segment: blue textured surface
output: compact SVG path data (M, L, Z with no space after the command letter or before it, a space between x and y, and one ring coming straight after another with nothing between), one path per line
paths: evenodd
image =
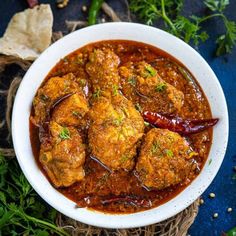
M217 58L213 56L215 45L213 40L209 40L197 49L200 53L210 65L217 76L223 88L226 98L228 106L230 123L230 133L227 151L224 161L216 177L213 182L203 195L203 197L205 204L200 207L198 215L190 230L189 234L192 236L217 236L235 226L236 226L236 180L231 179L234 173L233 166L236 166L236 49L234 49L232 54L225 57ZM58 11L55 7L55 1L51 0L52 1L40 1L43 2L48 2L52 3L55 21L54 24L54 30L65 30L65 19L75 20L78 19L82 19L86 16L80 11L81 7L84 3L88 5L88 1L71 1L67 8ZM3 33L9 20L15 12L23 10L26 6L25 1L21 0L11 0L3 1L0 1L0 37ZM204 11L201 1L195 0L196 1L186 0L186 6L183 12L187 15L196 14L202 14ZM222 32L223 27L220 21L216 20L210 20L205 26L207 30L213 38ZM236 21L236 0L231 0L231 4L227 9L227 14L232 20ZM124 4L110 0L109 3L117 8L124 8ZM212 192L216 193L216 198L211 199L207 196ZM214 213L218 213L219 217L213 220L212 216ZM233 208L233 212L229 213L227 211L228 206Z

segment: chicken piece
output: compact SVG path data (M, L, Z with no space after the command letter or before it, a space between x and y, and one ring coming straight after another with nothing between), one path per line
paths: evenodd
M194 152L185 139L178 134L174 132L164 129L153 128L147 133L139 155L136 167L137 174L143 185L151 189L156 189L160 190L180 183L186 180L192 170L197 167L192 157L198 155L196 152Z
M70 73L62 77L53 77L47 80L45 84L39 89L33 101L33 103L35 114L34 119L35 123L39 125L41 123L43 123L49 114L50 113L50 109L57 100L64 96L68 94L72 94L80 91L80 89L78 85L75 81L76 79L72 73Z
M102 97L95 103L89 113L89 116L91 120L91 124L88 135L89 139L89 143L92 153L92 155L109 168L113 170L123 169L130 170L134 167L134 157L136 154L136 149L140 139L143 135L144 129L144 122L142 116L135 109L130 101L120 95L116 95L110 101L108 98Z
M90 77L91 82L92 84L92 88L94 96L101 95L105 96L109 96L112 92L116 95L119 84L118 66L120 62L120 61L119 57L111 50L106 48L104 49L95 49L94 51L90 53L89 57L89 61L86 65L86 70Z
M81 138L78 132L75 128L69 127L64 127L59 125L55 122L51 121L49 125L49 139L43 141L41 145L40 152L39 160L47 174L54 186L59 187L66 187L71 185L77 181L83 180L85 174L84 173L83 166L85 159L85 148Z
M152 66L145 62L140 62L136 64L132 63L128 63L127 66L122 66L119 70L121 76L122 86L122 90L127 98L132 100L137 105L137 97L139 97L139 104L143 110L147 110L160 113L170 114L180 110L183 104L184 100L184 94L180 91L170 84L166 82L158 75L156 70ZM132 89L129 88L131 85Z
M52 120L56 121L59 124L65 126L74 126L85 127L86 125L86 119L84 119L84 117L88 111L89 110L88 105L88 103L85 97L82 92L81 93L77 93L67 98L57 105L54 110L52 116Z

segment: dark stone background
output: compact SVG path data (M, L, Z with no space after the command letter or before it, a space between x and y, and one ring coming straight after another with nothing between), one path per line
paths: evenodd
M236 164L236 47L232 54L218 58L213 57L215 48L214 38L223 31L223 26L221 21L213 19L207 22L204 26L212 38L205 43L199 46L197 50L205 59L210 65L216 74L223 88L227 101L229 111L230 125L230 134L227 152L221 168L213 182L203 195L205 204L201 206L197 218L191 228L189 234L192 236L199 236L212 235L217 236L236 225L236 180L232 179L234 173L233 168ZM82 5L89 5L90 1L82 0L79 1L71 0L68 6L63 9L56 9L55 0L41 0L40 3L50 3L53 10L54 20L53 30L67 32L65 20L81 20L86 19L86 14L81 11ZM9 21L13 14L26 8L27 6L26 1L22 0L0 0L0 36L2 36ZM184 14L187 16L194 14L199 15L207 12L201 1L195 0L185 0ZM122 1L108 0L107 3L111 5L114 9L119 11L123 20L125 16L127 9L125 3ZM236 1L232 0L226 11L227 16L236 21ZM216 195L216 199L211 199L207 196L213 191ZM217 212L219 214L218 218L213 220L212 215ZM234 212L230 213L227 212L227 207L232 207ZM4 100L0 99L1 108L4 106ZM104 17L109 20L102 12L99 17ZM14 74L14 67L8 72ZM1 77L0 85L2 86L3 80ZM1 111L0 116L3 116Z

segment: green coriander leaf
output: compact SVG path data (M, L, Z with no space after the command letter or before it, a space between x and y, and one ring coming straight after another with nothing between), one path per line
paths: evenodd
M37 236L49 236L50 234L45 230L38 229L34 231L34 235Z
M165 91L167 87L166 83L161 83L157 85L155 89L156 92L161 92Z
M173 157L173 153L172 150L168 149L165 149L165 152L168 157Z
M146 75L149 77L153 77L158 73L156 71L152 66L148 65L144 67L146 68L145 69L148 74Z
M48 96L44 94L41 94L39 97L41 101L46 102L48 102L50 100Z
M156 154L160 148L159 144L157 142L153 142L152 146L151 147L151 152L152 154Z
M112 87L113 93L114 96L118 95L118 93L119 89L118 91L119 87L117 85L113 85Z
M229 5L229 0L205 0L204 3L211 11L215 11L222 12L224 11L227 5Z
M5 193L0 191L0 200L5 206L6 204L6 197Z
M211 11L217 11L219 8L219 0L205 0L204 3Z
M191 20L187 18L182 16L178 16L176 20L175 19L174 24L178 32L180 38L181 38L186 42L188 43L189 42L192 40L196 46L197 45L199 44L199 41L204 41L208 38L208 34L205 31L201 32L201 27L199 26L199 22L200 18L193 16L191 16L192 22Z
M80 83L81 86L85 86L87 82L85 79L80 79L79 83Z
M137 85L136 84L136 81L134 77L132 77L128 79L128 84L132 85L133 86Z
M212 159L210 159L208 163L209 166L212 162Z
M225 18L224 17L224 22L226 30L226 32L225 34L218 37L216 41L217 45L217 49L216 54L218 56L228 53L232 53L231 52L236 43L236 23L233 21L229 21Z
M139 18L144 20L148 25L152 25L154 21L159 19L162 16L161 11L161 6L160 1L154 0L131 0L129 5L132 12L136 13L139 17Z
M4 226L10 222L11 218L13 218L14 214L14 213L5 209L5 210L4 214L0 217L0 229L4 228L2 227Z
M120 160L121 163L124 163L128 161L129 160L129 156L125 155L122 155L122 156Z
M120 126L122 123L124 119L124 117L120 116L119 117L113 120L113 122L116 126Z
M76 118L79 114L79 112L77 111L72 111L72 115L76 116Z
M48 214L48 218L52 221L50 222L55 222L57 214L57 211L53 208L51 208Z
M142 112L142 108L140 104L138 103L136 103L135 106L136 110L139 110L137 111Z
M59 135L59 137L63 140L70 139L70 132L68 128L64 127L63 127Z
M99 89L97 89L93 94L92 96L95 98L99 98L101 94L101 90Z
M220 0L219 7L219 11L222 12L224 11L227 5L229 5L229 0Z

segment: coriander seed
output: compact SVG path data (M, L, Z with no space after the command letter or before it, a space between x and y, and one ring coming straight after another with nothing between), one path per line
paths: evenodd
M230 207L227 209L227 212L232 212L233 209Z
M209 196L211 198L215 198L216 194L215 196L215 193L210 193Z

